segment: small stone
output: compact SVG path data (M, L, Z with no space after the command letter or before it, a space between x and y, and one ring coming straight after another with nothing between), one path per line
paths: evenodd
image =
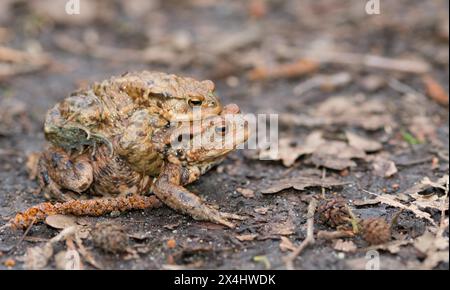
M95 246L107 252L114 253L121 253L126 251L129 242L129 238L122 226L115 223L107 222L102 223L98 223L95 227L92 232L92 236L93 240Z

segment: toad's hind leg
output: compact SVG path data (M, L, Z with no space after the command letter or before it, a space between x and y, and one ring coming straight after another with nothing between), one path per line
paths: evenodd
M189 215L195 219L209 221L224 225L233 229L235 226L229 219L243 220L244 218L238 215L222 212L206 204L197 196L180 185L181 183L181 170L179 166L172 164L165 164L162 172L160 176L156 181L153 187L153 192L160 200L173 209L180 211Z
M47 196L59 200L66 200L71 199L62 190L68 190L77 193L81 193L87 190L91 185L93 181L93 170L87 154L78 155L72 158L69 153L60 148L55 147L51 147L43 153L39 161L39 181L42 189Z

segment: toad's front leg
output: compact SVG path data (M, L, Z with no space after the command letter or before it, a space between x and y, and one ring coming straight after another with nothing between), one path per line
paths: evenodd
M243 217L233 214L220 212L220 211L206 204L197 196L182 186L182 170L181 166L173 164L165 164L160 175L152 187L154 193L160 200L173 209L189 215L195 219L200 220L209 221L224 225L231 228L236 226L228 220L233 219L242 220Z

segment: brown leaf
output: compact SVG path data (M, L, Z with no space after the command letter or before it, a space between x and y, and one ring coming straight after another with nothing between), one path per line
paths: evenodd
M432 224L434 225L436 224L429 213L421 211L417 206L413 204L409 205L402 204L401 202L397 201L395 196L387 194L378 195L369 192L369 193L377 196L377 200L378 200L382 203L398 208L399 208L413 212L416 216L427 220Z
M264 150L260 152L260 158L268 160L282 160L283 165L287 167L292 166L298 158L304 155L313 153L319 145L324 143L325 141L322 137L322 132L318 131L314 131L307 136L304 142L301 142L295 139L291 138L280 138L279 143L278 152L274 152L269 150ZM275 156L274 153L278 153Z
M237 188L236 191L241 194L245 197L247 198L251 198L255 197L255 192L253 190L245 188Z
M393 241L385 243L378 245L372 246L369 248L367 249L380 250L385 250L391 253L392 254L397 254L400 250L402 246L408 245L412 243L412 241L410 240L396 240L398 241Z
M28 248L24 257L24 268L26 269L33 270L37 270L42 269L47 266L49 259L52 257L53 253L53 246L49 243L42 247L40 247L40 246Z
M357 164L353 161L349 159L343 158L339 158L332 155L324 154L314 154L311 159L311 162L317 166L319 166L335 170L343 170L350 167L355 167Z
M283 252L290 251L294 251L296 249L295 245L291 242L289 238L282 236L280 237L281 241L279 245L281 251Z
M45 223L50 226L57 229L64 229L72 226L76 226L77 225L75 216L71 216L56 214L58 215L51 215L46 218Z
M448 238L444 238L441 234L436 235L431 233L429 230L426 230L424 234L416 239L414 243L414 247L419 251L426 256L426 258L420 267L422 269L432 269L436 267L440 262L444 262L448 263L449 259L449 254L448 250L449 246Z
M362 150L349 145L347 143L340 141L327 141L318 146L312 155L311 162L313 162L316 166L320 166L335 170L342 170L347 168L356 166L357 164L351 159L358 158L362 159L366 157L366 153Z
M353 203L354 206L360 206L373 205L378 204L381 202L377 199L368 199L364 200L358 199L359 200L354 200Z
M237 235L236 238L237 239L240 241L252 241L256 239L258 235L256 234L245 234L243 235Z
M380 155L375 157L372 165L374 174L381 177L385 177L387 178L392 176L398 172L397 168L395 164L392 160L390 160L383 156Z
M335 250L343 252L347 252L351 253L356 252L357 248L357 246L351 241L345 241L341 239L340 239L336 241L333 247Z
M427 75L422 78L423 83L426 87L428 96L435 101L441 105L446 106L450 105L449 104L449 96L448 94L442 86L434 79L429 75Z
M320 144L314 152L314 154L320 154L324 155L335 156L342 159L352 159L354 158L359 159L363 159L367 157L364 151L358 148L351 146L345 142L339 141L328 141Z
M254 209L255 212L260 214L263 215L267 214L267 213L269 209L268 207L259 207Z
M434 182L429 179L428 177L424 177L421 182L404 191L415 200L412 203L423 209L430 208L440 210L440 211L449 209L448 198L449 197L445 194L438 196L439 189L446 193L448 191L449 175L444 175L443 177ZM425 190L430 190L430 194L424 194Z
M379 150L382 149L382 144L376 141L365 138L351 132L347 131L346 134L346 138L348 139L349 145L355 148L362 150L366 152L374 152Z
M271 185L269 188L260 191L264 194L270 194L277 193L285 189L292 188L300 191L311 187L318 187L331 188L337 186L342 186L348 184L347 182L343 182L330 178L306 177L294 177L296 178L282 179Z
M382 101L375 99L369 100L353 97L345 97L339 96L330 98L320 104L318 108L313 111L313 116L315 116L322 119L325 123L337 125L347 125L359 127L369 130L375 130L383 128L387 126L392 126L396 124L388 112L387 114L386 106Z

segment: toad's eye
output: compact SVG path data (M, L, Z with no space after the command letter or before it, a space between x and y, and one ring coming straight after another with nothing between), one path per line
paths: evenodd
M204 100L198 99L190 99L188 102L191 107L198 107L202 105L203 101Z
M223 125L225 126L216 127L215 129L216 133L222 136L225 136L227 132L227 126Z

